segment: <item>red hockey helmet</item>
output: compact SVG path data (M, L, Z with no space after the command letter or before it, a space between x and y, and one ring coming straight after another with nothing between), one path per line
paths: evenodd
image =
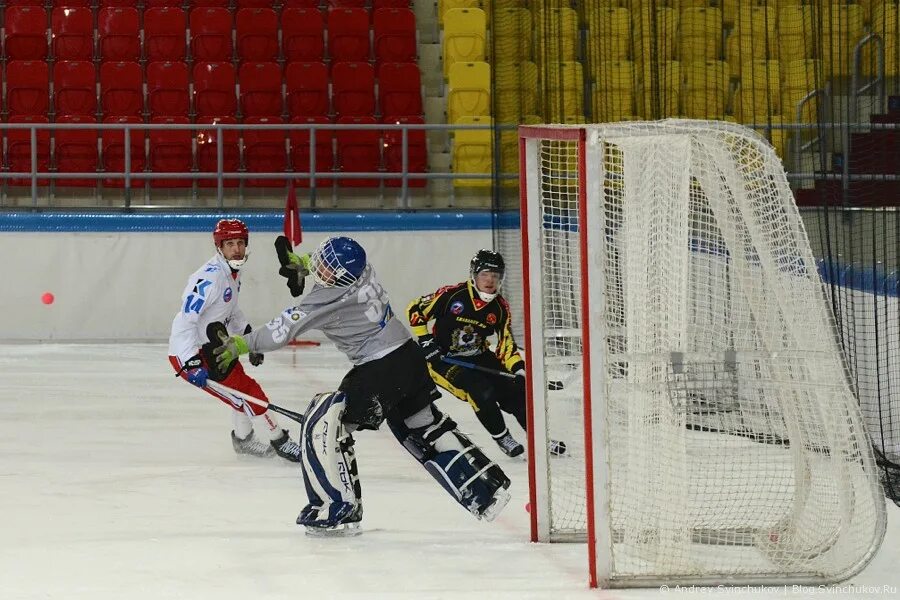
M249 231L246 225L240 219L222 219L217 223L213 233L214 244L218 248L224 241L232 239L244 239L245 243L249 244Z

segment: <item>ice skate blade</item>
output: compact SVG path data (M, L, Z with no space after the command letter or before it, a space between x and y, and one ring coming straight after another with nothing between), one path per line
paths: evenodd
M359 521L354 523L346 523L331 527L321 527L305 526L305 530L306 536L323 538L334 537L353 537L363 534Z
M506 488L500 488L495 492L492 504L481 513L481 519L490 522L496 518L508 503L511 499L511 495Z

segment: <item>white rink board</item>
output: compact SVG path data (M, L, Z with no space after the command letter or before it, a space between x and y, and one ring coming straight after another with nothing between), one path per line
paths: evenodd
M6 396L0 406L0 593L2 600L64 599L69 600L321 600L334 598L387 599L615 599L710 598L745 600L771 598L893 598L900 592L900 509L889 503L888 533L883 546L865 572L836 588L712 589L685 591L634 590L592 591L587 589L585 544L529 544L525 463L501 457L466 405L446 396L439 404L511 474L513 499L495 523L479 523L451 500L385 429L358 434L357 451L365 505L364 534L352 539L310 539L293 523L305 499L298 470L285 462L240 459L233 454L228 436L230 421L227 408L173 377L163 344L74 345L52 344L0 344L0 376ZM263 366L250 369L274 402L299 410L315 392L333 389L348 367L346 359L328 344L318 348L288 349L269 354Z

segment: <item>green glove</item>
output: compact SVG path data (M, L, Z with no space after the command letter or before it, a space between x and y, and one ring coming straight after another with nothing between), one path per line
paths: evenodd
M311 260L309 254L298 255L294 253L289 241L283 236L278 236L275 242L275 246L281 267L278 273L287 279L287 284L291 293L295 297L300 296L303 292L305 285L305 278L310 272Z
M229 365L237 359L242 354L246 354L250 352L249 348L245 339L239 335L228 336L220 331L218 334L221 345L213 350L217 367L223 371L228 369Z

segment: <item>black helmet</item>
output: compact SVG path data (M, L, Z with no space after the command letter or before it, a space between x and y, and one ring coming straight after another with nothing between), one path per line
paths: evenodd
M499 274L502 280L505 274L505 265L504 260L501 254L495 251L486 249L481 249L475 254L470 263L470 276L474 279L479 272L486 271L495 272Z

